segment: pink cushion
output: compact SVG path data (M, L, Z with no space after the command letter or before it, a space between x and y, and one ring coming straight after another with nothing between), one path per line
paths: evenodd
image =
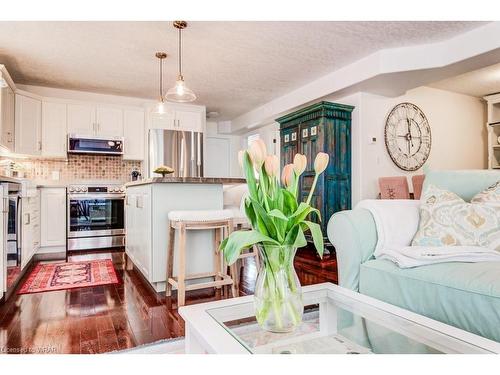
M421 196L423 184L425 177L425 175L416 175L412 176L412 182L414 197L415 200L419 200Z
M410 199L408 183L406 176L398 176L396 177L383 177L379 178L379 186L381 195L381 199Z

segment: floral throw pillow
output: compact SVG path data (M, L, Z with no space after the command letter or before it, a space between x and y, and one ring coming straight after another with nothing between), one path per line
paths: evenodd
M430 184L421 198L419 227L412 241L412 246L480 246L500 251L500 182L479 193L468 203L454 193L437 187Z

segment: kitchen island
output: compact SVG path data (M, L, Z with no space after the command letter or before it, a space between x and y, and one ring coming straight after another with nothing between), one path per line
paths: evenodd
M169 231L168 212L175 210L220 210L224 208L224 190L231 186L241 185L246 183L245 179L237 178L160 177L126 183L126 253L129 259L148 281L157 292L165 291L167 248L169 237ZM202 273L211 271L213 266L213 231L189 231L186 244L187 252L187 273ZM176 264L174 264L174 276L176 274ZM174 252L174 263L177 257Z

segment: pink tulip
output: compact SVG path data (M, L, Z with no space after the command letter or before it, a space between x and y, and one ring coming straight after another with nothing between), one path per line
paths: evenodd
M321 152L317 154L317 155L314 162L314 169L316 173L316 174L320 174L327 168L329 161L329 155L325 153Z
M265 158L264 166L265 170L268 175L268 176L273 177L277 175L278 174L279 166L280 163L278 157L275 155L270 155Z
M292 182L293 175L294 171L294 167L293 164L288 164L284 166L282 174L282 184L286 187L290 186L290 185Z
M266 158L267 154L267 152L265 144L261 139L256 139L258 140L253 141L250 146L248 150L251 159L256 169L259 170Z
M294 157L294 159L293 163L295 172L297 176L299 176L305 171L307 164L307 159L305 155L297 153Z

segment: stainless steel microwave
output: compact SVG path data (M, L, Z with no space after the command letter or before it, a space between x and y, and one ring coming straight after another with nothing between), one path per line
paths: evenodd
M123 138L117 137L109 137L89 136L70 134L68 136L68 153L89 154L123 155L123 148L124 142Z

